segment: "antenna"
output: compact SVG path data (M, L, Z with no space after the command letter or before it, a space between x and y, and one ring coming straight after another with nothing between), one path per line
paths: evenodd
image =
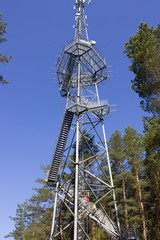
M82 2L83 5L84 3L85 5L86 0L76 0L75 3L78 8ZM92 0L88 0L88 5L90 5L91 1Z

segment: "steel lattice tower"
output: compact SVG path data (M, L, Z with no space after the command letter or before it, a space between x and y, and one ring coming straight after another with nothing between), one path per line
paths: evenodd
M89 40L87 31L86 18L84 12L85 0L76 0L75 5L77 9L76 18L75 35L73 40L65 44L62 54L57 63L57 74L59 81L61 96L66 98L66 106L49 171L48 171L46 180L49 186L53 188L55 198L54 203L53 221L50 240L57 239L61 233L64 239L82 240L91 239L94 237L90 234L91 225L95 229L96 224L114 239L120 239L120 229L114 189L110 162L109 157L104 124L104 116L109 113L110 107L107 100L100 100L98 90L98 86L103 80L107 79L107 66L105 60L95 46L97 42Z

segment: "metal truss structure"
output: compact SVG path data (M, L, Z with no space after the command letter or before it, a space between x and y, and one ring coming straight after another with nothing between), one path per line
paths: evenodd
M76 17L75 38L65 45L62 55L58 60L57 65L57 73L59 81L61 96L66 98L66 106L53 156L49 171L48 171L46 180L49 186L53 188L55 198L54 203L53 221L50 239L59 239L59 236L63 234L63 239L84 240L89 240L94 239L90 230L95 231L96 227L101 228L113 239L121 239L119 222L111 169L106 138L104 123L104 116L110 112L110 107L107 100L100 100L98 90L98 86L103 80L107 79L107 66L105 60L95 46L96 41L89 41L88 36L84 12L85 0L76 0L75 5L77 9Z

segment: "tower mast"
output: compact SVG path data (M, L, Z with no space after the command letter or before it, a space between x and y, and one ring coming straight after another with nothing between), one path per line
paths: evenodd
M79 153L80 127L80 116L78 112L77 111L76 136L76 152L75 171L75 191L74 196L75 194L74 205L74 240L78 240L78 208L79 188ZM84 12L84 6L85 0L77 0L75 4L77 8L76 25L75 37L75 41L79 42L82 38L82 29L84 30L83 32L86 39L87 40L88 40L88 36L86 27L85 23ZM77 96L77 104L81 103L80 102L81 86L80 87L81 68L81 59L79 53L78 56L78 77Z
M74 240L82 240L91 239L88 226L89 222L96 223L108 234L115 239L120 239L120 229L118 217L118 212L116 202L111 169L103 120L104 116L109 113L110 107L107 100L100 100L98 90L98 85L103 81L107 79L107 70L106 61L95 47L96 41L89 41L85 19L84 8L85 4L85 0L76 0L75 7L77 8L75 34L74 39L66 44L63 52L57 63L57 74L59 81L61 96L66 98L67 102L52 160L46 181L53 190L55 198L54 205L53 221L50 240L55 239L63 232L66 238L67 234ZM57 207L61 201L65 209L65 214L69 214L70 222L66 224L65 217L62 226L63 229L59 229L56 217ZM103 200L111 195L114 203L113 214L116 213L113 220L109 217L108 210Z

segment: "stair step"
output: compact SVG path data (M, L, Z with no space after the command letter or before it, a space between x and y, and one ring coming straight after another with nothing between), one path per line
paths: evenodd
M52 161L49 172L48 179L48 183L52 178L56 183L58 173L59 171L60 164L63 156L63 154L65 147L69 132L73 118L73 114L74 115L72 112L66 111L63 118L61 126L58 137L56 145L54 154L53 155Z

